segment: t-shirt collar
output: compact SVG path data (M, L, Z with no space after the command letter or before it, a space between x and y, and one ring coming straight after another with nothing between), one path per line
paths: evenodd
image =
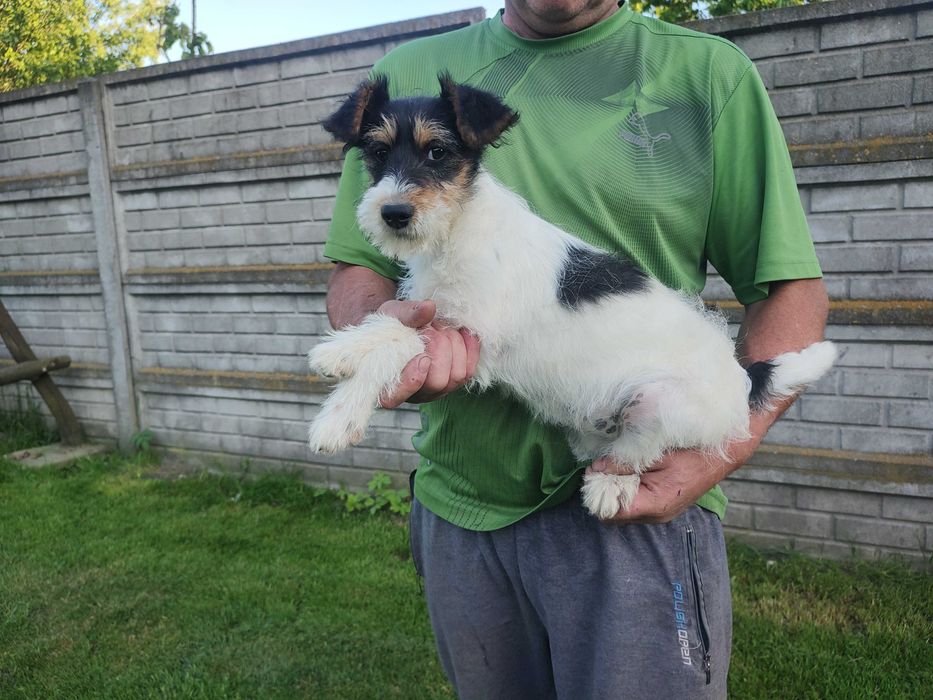
M632 19L633 14L626 4L621 7L612 15L596 24L574 33L557 37L545 39L526 39L518 36L505 26L502 20L503 10L499 11L495 16L486 20L486 25L493 36L498 40L505 43L514 48L547 53L556 53L572 51L584 48L593 44L618 30Z

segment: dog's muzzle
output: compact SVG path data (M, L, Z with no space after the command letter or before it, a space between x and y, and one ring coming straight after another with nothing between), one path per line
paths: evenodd
M386 204L381 207L381 216L385 223L391 228L398 230L405 228L411 221L413 214L413 207L408 204Z

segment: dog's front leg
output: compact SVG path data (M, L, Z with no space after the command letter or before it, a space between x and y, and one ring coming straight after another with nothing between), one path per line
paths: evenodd
M340 379L338 385L323 403L310 428L309 444L313 451L335 452L362 441L365 430L381 396L394 391L399 384L402 371L409 361L424 351L425 345L417 330L403 325L398 319L377 313L366 318L362 324L335 332L309 352L309 364L314 371Z
M621 510L626 510L631 506L640 484L640 478L639 474L621 475L593 471L588 469L584 476L583 485L581 490L584 506L593 515L603 520L612 518Z

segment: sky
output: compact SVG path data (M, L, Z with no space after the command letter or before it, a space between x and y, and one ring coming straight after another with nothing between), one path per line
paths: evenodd
M432 0L417 2L413 0L197 0L196 30L206 34L216 53L220 53L273 44L435 14L484 6L489 17L501 7L501 0ZM181 12L180 20L191 26L192 0L177 0Z

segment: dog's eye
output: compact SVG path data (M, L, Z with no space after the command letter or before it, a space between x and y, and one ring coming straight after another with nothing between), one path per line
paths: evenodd
M428 159L434 161L440 161L445 157L447 153L446 149L439 147L433 147L428 150Z
M381 163L385 163L388 157L389 153L389 149L383 145L372 150L371 154L374 159Z

